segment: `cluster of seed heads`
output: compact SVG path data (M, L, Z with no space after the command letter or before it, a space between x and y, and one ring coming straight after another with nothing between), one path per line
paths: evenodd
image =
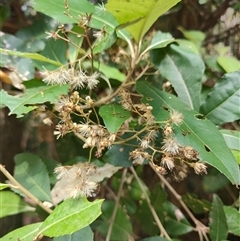
M165 121L161 124L157 123L153 114L153 107L147 104L141 103L133 103L129 92L125 90L119 90L120 102L123 108L138 116L138 125L142 126L142 130L135 131L134 138L140 141L139 146L128 154L135 164L142 165L145 161L152 162L154 168L161 174L165 174L170 171L176 180L183 180L187 175L189 167L193 168L197 174L206 173L206 166L198 160L198 152L190 146L183 146L179 144L174 134L174 126L182 124L184 117L180 112L172 109L169 113L169 119ZM54 111L58 112L59 122L56 126L54 133L58 138L72 132L84 142L83 148L96 148L95 156L100 158L104 149L109 148L115 144L116 139L119 140L120 136L129 130L129 126L125 125L126 129L122 128L116 133L109 133L105 126L101 125L98 119L97 113L94 107L94 102L90 96L81 97L78 91L73 91L70 95L62 97L58 103L54 106ZM95 73L90 76L79 70L77 71L72 68L66 70L62 68L59 71L48 73L43 80L49 84L70 84L73 88L87 88L91 89L97 85L99 75ZM67 178L70 172L76 177L73 179L74 187L70 189L70 197L77 197L82 195L91 196L97 188L97 184L93 182L88 182L88 173L92 172L92 168L86 165L76 166L72 167L60 167L55 170L60 178ZM79 122L73 121L72 115L78 115L83 121ZM90 118L93 112L97 119L97 123ZM162 138L161 144L155 140Z
M205 173L207 168L205 164L199 161L198 154L199 154L193 147L189 146L181 146L175 137L173 125L180 125L183 121L184 117L181 113L175 110L171 110L169 114L169 120L167 120L164 126L160 128L154 123L154 119L151 115L152 106L146 106L145 113L141 116L147 119L151 119L148 121L146 120L147 125L146 132L145 136L141 139L141 143L139 147L130 153L130 156L133 160L133 164L143 164L145 160L147 161L151 161L154 167L158 173L164 175L168 172L172 173L175 180L180 180L184 179L187 175L189 167L193 168L196 174L200 174ZM155 140L159 134L161 129L163 138L162 143L160 150L155 145ZM157 161L155 157L158 153L160 157L160 162L158 156ZM145 108L141 108L142 112Z

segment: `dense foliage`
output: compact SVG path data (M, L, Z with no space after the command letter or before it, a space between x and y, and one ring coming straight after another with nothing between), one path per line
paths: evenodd
M230 52L230 48L223 45L207 45L207 30L215 26L204 24L196 30L186 30L184 25L167 32L162 26L173 13L181 13L186 3L180 0L142 0L110 0L106 3L92 3L86 0L35 0L32 6L26 5L25 15L33 21L31 25L14 33L1 32L0 61L2 81L1 100L0 107L9 109L9 114L22 119L27 127L24 131L29 135L25 151L14 156L15 167L13 175L0 163L0 170L9 181L0 184L1 206L0 218L22 213L27 217L35 213L35 221L3 236L1 240L40 240L45 236L57 241L70 240L131 240L154 241L177 240L232 240L240 236L238 187L240 183L240 139L239 132L240 62ZM209 6L209 1L196 1L202 10ZM1 19L6 21L8 8L3 5ZM230 6L236 11L239 7L236 2ZM210 19L211 24L222 15ZM219 1L220 7L227 3ZM179 34L174 34L178 28Z

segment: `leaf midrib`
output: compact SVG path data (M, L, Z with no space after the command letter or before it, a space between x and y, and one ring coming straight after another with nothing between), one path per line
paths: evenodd
M27 102L32 99L34 99L38 94L39 96L42 91L43 93L52 88L54 88L57 86L45 86L47 87L42 90L37 92L38 93L33 94L27 98L24 98L24 96L19 98L20 100L22 97L23 101L19 103L20 104L14 107L16 108L13 108L11 112L17 111L15 110L21 107L21 106L25 106L26 108L25 104L27 104L31 105L31 104ZM38 101L34 104L41 103L43 103ZM16 97L14 97L17 102L18 98ZM31 90L30 88L29 90Z
M101 201L102 201L100 198L99 200L94 202L95 203L90 203L82 209L80 210L76 210L75 212L71 213L70 214L63 217L59 219L57 219L57 221L46 226L45 228L41 229L40 230L41 234L42 233L55 225L62 222L62 221L70 218L74 215L78 215L85 211L86 210L90 208L92 207L90 206L94 206L96 205ZM100 209L98 213L101 213Z
M214 106L216 107L214 108L204 116L208 117L206 116L208 116L217 109L221 107L221 105L223 105L226 101L227 103L227 100L233 97L234 97L234 94L235 96L237 92L240 91L240 89L238 89L229 96L227 97L229 98L222 100L224 101L219 102L218 105Z
M175 64L175 63L170 56L166 51L165 49L164 51L169 60L172 64L180 78L180 80L187 96L187 97L189 104L190 108L193 109L194 109L192 100L190 94L182 76L181 71L180 73L176 65Z

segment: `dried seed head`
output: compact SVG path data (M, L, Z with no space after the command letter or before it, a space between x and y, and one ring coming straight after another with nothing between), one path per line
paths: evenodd
M153 108L152 106L147 106L146 111L147 112L143 115L146 119L147 126L148 125L153 125L155 121L155 118L152 113Z
M98 189L99 185L97 183L93 182L86 181L85 183L80 183L75 186L74 187L70 189L70 192L69 197L76 198L85 196L88 197L92 197L96 195L96 190Z
M58 138L62 137L70 131L70 128L65 124L59 124L56 126L56 130L54 131L54 135L58 136L55 138L60 139Z
M85 145L84 143L83 148L94 147L96 145L97 139L96 138L92 138L90 135L85 141Z
M110 135L109 138L109 142L112 143L115 141L116 137L116 133L114 133Z
M163 175L167 174L167 172L165 168L157 165L153 163L152 163L155 170L155 171L161 175Z
M123 108L128 110L132 110L132 104L133 106L130 94L127 90L123 89L122 88L119 92L119 96L121 99L121 101L119 102L122 106Z
M94 103L94 102L91 98L90 96L86 96L86 98L85 98L87 106L92 107Z
M172 170L175 166L174 162L174 158L170 155L164 155L161 160L161 165L168 168L170 170Z
M90 197L95 195L97 190L98 190L98 183L89 180L96 174L96 172L97 168L93 165L88 163L79 163L72 166L60 166L56 168L55 169L55 173L57 173L63 188L66 193L65 197L68 198L73 197L71 198L76 198L80 196L90 196Z
M144 152L140 151L137 149L136 149L131 152L130 153L130 158L134 159L133 160L133 164L135 164L142 165L145 159L144 154Z
M48 117L49 118L45 118L43 121L43 123L49 126L51 126L53 124L52 120Z
M175 124L178 125L182 123L184 118L182 113L181 113L176 110L171 110L170 113L170 122Z
M149 140L145 139L144 138L141 142L140 146L144 149L147 149L149 146Z
M166 152L174 155L178 154L180 146L176 139L175 139L171 137L169 138L167 138L163 140L164 145L163 145L161 149Z
M164 128L163 130L163 134L165 137L169 137L173 135L173 130L170 124L168 123L167 123Z
M148 135L148 138L152 141L153 141L157 138L158 134L158 130L156 129L152 130L151 130Z
M196 158L198 154L198 152L190 146L184 146L181 150L183 153L184 157L190 160L197 160L197 158Z
M200 162L195 162L193 167L196 174L203 174L201 173L207 174L207 170L206 172L207 166L206 165Z
M92 89L96 87L96 86L99 82L98 77L99 79L100 74L96 72L94 72L94 73L86 78L87 87L88 89Z
M71 169L71 166L58 166L54 169L54 173L58 174L57 175L57 179L60 179L65 177L70 169Z
M91 129L90 125L86 124L78 124L79 132L82 136L88 137L90 134Z
M174 174L174 178L176 181L180 181L186 178L187 174L187 172L183 170L178 171L180 172L175 172Z

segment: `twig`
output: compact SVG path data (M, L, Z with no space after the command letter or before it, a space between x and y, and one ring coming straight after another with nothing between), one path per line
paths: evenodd
M20 190L28 197L32 200L37 204L44 210L48 213L50 214L52 211L51 209L46 206L32 194L26 189L18 182L16 180L5 168L4 166L0 164L0 170L8 179L8 180Z
M166 237L166 239L171 240L170 236L168 234L162 224L155 210L151 204L151 202L138 176L133 167L130 167L130 169L138 183L144 195L150 210L158 226L161 233L161 235L162 235Z
M196 230L198 231L200 238L201 241L202 239L202 235L204 236L205 240L209 241L207 236L206 233L208 230L208 228L198 220L196 219L190 210L187 206L183 201L181 195L179 195L166 179L160 174L158 173L151 162L150 163L151 168L156 172L156 173L162 182L169 190L175 197L186 212L188 215L192 220L196 226Z
M117 212L120 198L123 186L125 180L126 172L127 174L127 170L126 167L123 171L121 180L120 185L118 190L117 199L115 200L115 204L114 208L110 221L108 232L106 237L106 241L110 241L110 239L111 235L114 222Z

